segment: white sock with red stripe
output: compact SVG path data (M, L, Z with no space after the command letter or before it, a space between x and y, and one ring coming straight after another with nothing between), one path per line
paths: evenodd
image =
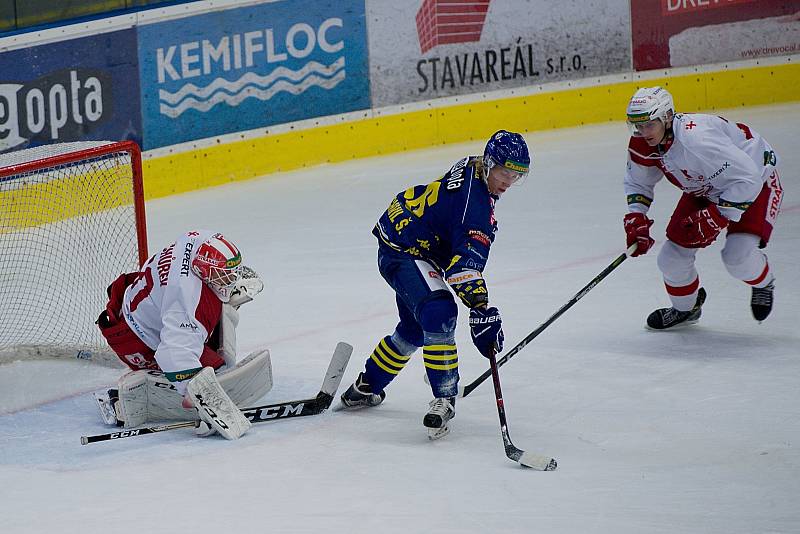
M698 291L700 287L699 278L695 272L695 279L687 284L676 284L672 283L665 278L664 283L668 294L674 308L681 311L690 311L694 306L697 300Z
M666 289L674 308L681 311L688 311L692 309L696 301L699 284L698 274L695 268L695 256L698 249L693 249L682 247L667 239L662 247L657 258L658 267L662 273Z
M774 280L766 256L758 247L759 237L751 234L733 234L728 236L725 246L721 252L722 260L728 271L732 276L743 281L752 287L763 288Z

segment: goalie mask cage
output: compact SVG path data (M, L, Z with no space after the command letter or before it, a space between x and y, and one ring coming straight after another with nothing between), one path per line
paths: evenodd
M99 141L48 145L0 155L0 363L34 358L69 357L90 360L109 365L121 365L94 324L107 302L106 288L120 273L136 271L147 258L147 248L140 151L135 142L105 142Z

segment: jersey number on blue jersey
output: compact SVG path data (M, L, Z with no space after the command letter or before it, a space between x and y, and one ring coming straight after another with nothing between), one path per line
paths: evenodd
M426 207L434 205L438 201L439 191L442 182L437 181L428 185L420 195L414 198L414 189L413 187L406 190L404 194L405 202L408 209L418 217L422 217Z

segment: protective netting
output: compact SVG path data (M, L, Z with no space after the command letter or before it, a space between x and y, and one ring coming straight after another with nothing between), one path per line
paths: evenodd
M134 168L131 153L108 143L72 143L35 148L0 156L0 362L20 358L69 354L90 359L95 352L108 352L108 348L95 323L107 300L106 287L119 273L137 270L139 263L136 212L134 206ZM9 167L37 160L43 161L32 168L19 171ZM73 157L72 151L94 148L86 157L79 151L77 161L64 162ZM105 146L111 151L104 153L97 146Z

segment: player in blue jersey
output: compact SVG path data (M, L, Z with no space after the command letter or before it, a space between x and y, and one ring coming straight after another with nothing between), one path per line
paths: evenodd
M365 369L341 397L342 405L347 408L379 405L385 397L384 389L403 368L418 347L423 347L424 364L434 397L423 423L429 430L429 437L435 439L449 432L447 422L455 416L454 406L459 377L455 332L458 311L453 292L469 308L471 335L477 349L485 356L502 349L503 335L500 315L496 307L490 306L487 287L482 275L497 228L494 212L494 204L508 188L526 176L530 165L530 157L526 143L520 134L501 130L493 135L487 143L483 157L471 156L461 159L441 178L429 184L410 187L393 199L373 230L378 242L378 265L380 273L395 292L399 318L395 331L381 340L366 361Z

